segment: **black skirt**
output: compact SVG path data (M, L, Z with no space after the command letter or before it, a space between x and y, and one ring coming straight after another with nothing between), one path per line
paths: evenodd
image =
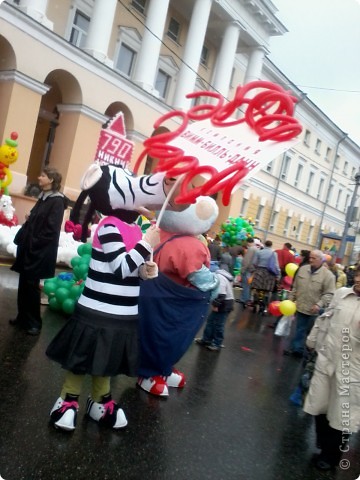
M130 376L137 376L139 361L138 316L117 316L93 310L77 304L75 312L49 345L45 354L51 359L59 363L65 369L75 374L88 374L98 376L115 376L119 374L124 374Z

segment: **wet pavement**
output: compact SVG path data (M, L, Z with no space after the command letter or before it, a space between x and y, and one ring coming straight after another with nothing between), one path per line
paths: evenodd
M80 405L77 429L71 434L59 431L48 424L49 411L59 395L64 373L60 367L46 358L45 349L66 318L43 307L43 329L39 337L31 337L9 325L8 320L16 315L17 275L4 266L0 268L0 466L0 476L6 480L115 479L182 480L316 480L321 479L354 480L360 477L360 435L352 435L349 452L345 456L351 465L348 470L337 469L333 472L319 472L312 464L312 457L315 452L313 419L287 400L297 384L301 367L299 360L283 356L283 339L274 336L274 330L268 327L269 319L243 310L238 303L226 326L225 348L218 353L193 344L177 366L188 375L187 386L182 390L171 389L169 398L161 399L151 396L135 387L135 379L120 376L113 381L113 396L123 407L129 422L127 429L116 431L105 430L84 416L86 398L89 391L89 383L85 383Z

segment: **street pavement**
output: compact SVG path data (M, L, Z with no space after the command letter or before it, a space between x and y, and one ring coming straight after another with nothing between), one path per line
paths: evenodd
M237 304L226 325L224 348L218 354L193 343L177 367L187 374L187 384L183 390L171 389L169 398L163 399L152 396L135 387L135 378L120 376L113 380L112 394L125 411L129 423L127 428L119 431L105 430L84 416L86 399L89 392L89 379L85 382L76 430L71 434L54 429L49 423L49 412L60 392L64 373L58 365L48 360L45 354L46 347L67 318L43 305L43 328L40 337L32 337L8 324L8 320L16 315L17 277L5 264L0 269L0 477L6 480L115 480L119 479L176 480L354 480L360 478L360 435L352 435L349 452L344 455L350 468L321 473L313 466L313 456L316 452L313 419L288 400L297 385L301 370L301 361L283 355L284 339L274 336L274 331L268 325L272 318L255 315Z

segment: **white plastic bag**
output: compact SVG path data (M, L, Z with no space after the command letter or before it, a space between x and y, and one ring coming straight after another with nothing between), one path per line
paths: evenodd
M293 316L287 316L283 315L280 319L276 327L274 334L278 336L282 336L285 337L290 335L291 327L291 323Z

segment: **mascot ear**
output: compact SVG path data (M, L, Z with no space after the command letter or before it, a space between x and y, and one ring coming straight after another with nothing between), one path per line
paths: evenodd
M101 178L103 173L101 168L99 164L93 162L83 176L80 183L80 186L82 190L87 190L94 186Z

